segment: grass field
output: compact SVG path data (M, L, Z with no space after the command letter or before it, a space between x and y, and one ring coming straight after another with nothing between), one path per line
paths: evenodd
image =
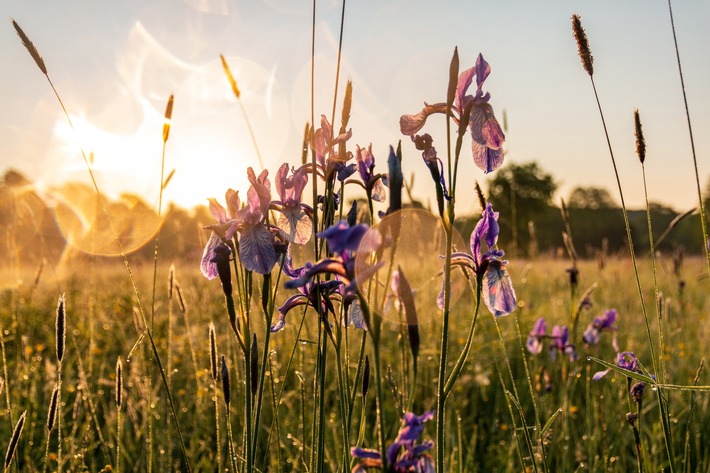
M129 361L125 358L143 330L134 316L135 299L122 267L90 264L58 279L46 272L34 292L28 283L3 294L4 364L8 380L2 392L2 439L9 439L12 424L25 409L28 416L15 459L22 472L44 470L48 407L56 379L55 318L57 288L66 292L67 333L60 408L65 471L96 471L117 461L116 359L123 357L124 394L120 457L126 471L147 471L151 418L154 470L180 469L181 453L147 340L136 347ZM520 458L531 468L520 436L521 412L510 412L505 393L516 386L528 428L534 428L535 418L531 403L534 398L543 425L558 409L562 410L543 437L551 471L571 471L592 463L594 471L628 471L635 470L634 437L627 423L626 379L616 373L594 383L587 378L604 367L587 360L588 355L613 362L612 333L604 333L600 345L588 348L577 341L578 361L570 363L564 356L552 361L546 350L535 356L522 349L536 319L543 316L549 325L570 323L570 302L566 260L511 261L510 266L520 309L496 321L487 313L480 322L467 363L448 403L446 440L451 471L521 471ZM207 283L194 265L179 264L175 273L185 302L184 312L176 296L168 298L168 267L160 266L154 332L170 383L192 466L196 471L214 471L218 453L227 463L226 418L221 382L216 385L210 373L209 322L215 323L217 348L231 362L232 406L229 418L236 444L240 445L244 427L243 411L237 407L245 394L244 371L229 325L219 285ZM297 343L299 315L294 315L284 331L273 334L265 399L256 454L259 467L275 471L301 471L310 454L318 331L317 317L310 308ZM702 286L703 261L687 260L682 271L685 286L681 293L670 262L660 266L659 285L664 301L665 358L668 382L691 385L710 338L704 319L708 302ZM602 270L593 262L580 263L580 293L594 283L593 306L580 314L580 328L609 308L618 309L617 336L620 350L635 352L640 361L649 360L645 330L628 260L613 260ZM674 453L685 471L708 471L708 395L668 390ZM406 378L407 338L399 323L384 323L383 361L388 377L384 396L388 439L395 437ZM420 370L413 405L415 413L434 408L436 402L437 342L441 319L437 315L419 325L422 340ZM666 463L657 405L650 391L645 395L640 422L645 461L651 471L659 471ZM336 367L330 364L326 373L325 455L334 472L342 453ZM468 293L455 304L451 326L451 351L458 355L471 321L473 307ZM368 395L362 426L365 445L376 445L375 399ZM354 382L361 331L351 327L349 376ZM50 438L49 470L56 470L57 429ZM654 300L647 267L641 267L647 302ZM150 293L150 275L138 270L141 293ZM255 317L255 333L263 335L263 318ZM522 361L525 357L532 380L532 395ZM215 405L219 410L220 445L215 422ZM273 406L283 387L283 394L275 416ZM360 413L362 398L358 394L354 412ZM360 431L360 415L356 415L353 432ZM29 283L34 277L29 271L22 279ZM296 350L288 373L290 353Z

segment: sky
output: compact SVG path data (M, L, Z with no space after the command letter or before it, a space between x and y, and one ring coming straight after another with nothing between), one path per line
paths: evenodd
M186 207L206 203L208 197L222 197L228 187L247 191L246 167L261 167L244 116L222 71L219 55L225 54L242 92L241 100L266 168L273 177L281 162L300 163L303 128L310 119L311 34L313 3L300 0L133 0L97 2L90 0L1 0L0 13L7 21L0 29L0 173L13 167L35 180L39 191L50 193L65 181L89 181L79 146L94 154L94 169L103 192L114 196L121 192L137 193L155 205L159 191L163 119L167 97L175 95L171 134L165 151L166 173L176 171L166 190L166 199ZM608 187L618 202L614 174L589 78L583 70L572 35L570 15L580 13L594 55L595 79L629 208L644 207L642 172L635 154L633 110L639 108L647 144L646 168L649 198L683 211L698 205L695 177L667 1L458 1L352 0L346 3L338 102L348 78L353 81L352 147L370 145L381 167L391 146L402 140L405 177L415 176L414 196L426 201L432 200L430 176L412 142L399 132L399 116L418 112L424 103L444 101L449 63L454 47L458 47L462 70L473 65L480 51L493 69L485 85L499 121L507 114L506 162L538 162L560 185L556 199L566 198L575 186ZM675 1L674 13L703 190L710 175L710 109L709 2L702 0ZM315 114L331 116L342 3L335 0L316 1L315 64ZM36 45L77 129L71 130L50 87L16 35L9 18L14 18ZM467 136L461 162L459 189L491 178L473 165ZM426 126L440 152L445 150L444 120L435 116ZM465 193L457 199L464 212L476 209L475 198Z

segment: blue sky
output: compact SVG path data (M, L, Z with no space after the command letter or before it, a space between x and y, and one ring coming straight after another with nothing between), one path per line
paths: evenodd
M241 113L222 72L218 54L226 55L242 90L242 101L252 123L259 148L272 175L283 161L298 164L303 127L310 118L310 64L312 3L298 0L175 0L94 2L89 0L39 1L4 0L0 9L8 21L0 30L0 103L0 171L11 166L38 180L39 187L48 190L66 180L87 179L76 140L95 153L95 166L102 189L114 194L124 190L144 195L149 202L157 201L163 113L168 95L175 93L174 121L166 156L168 169L177 169L167 197L185 206L205 202L207 197L222 196L227 187L246 190L245 168L259 165ZM683 211L697 204L691 153L666 2L628 1L569 2L388 1L352 0L346 6L340 98L347 78L353 79L352 147L372 143L374 155L384 161L389 147L404 137L405 175L416 174L415 195L424 200L430 199L429 176L411 142L399 133L399 115L418 112L424 101L436 102L444 99L449 62L454 46L459 46L462 68L470 66L480 51L493 68L485 85L498 118L507 113L507 160L521 163L534 160L556 177L563 198L577 185L608 187L618 201L613 172L589 80L582 69L571 32L570 14L581 14L595 59L595 75L629 207L644 205L640 167L634 153L633 109L640 109L648 150L646 164L650 198ZM710 173L707 156L710 145L710 105L709 2L693 0L673 4L703 187ZM315 115L331 115L341 2L329 0L317 2ZM42 53L51 77L78 125L78 136L69 130L48 84L17 38L8 18L15 18ZM489 178L473 165L466 141L460 179L471 184ZM445 147L443 120L435 120L427 128L442 151ZM464 210L475 209L474 203L459 199Z

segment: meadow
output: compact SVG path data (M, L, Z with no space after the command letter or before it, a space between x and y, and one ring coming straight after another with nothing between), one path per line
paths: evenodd
M455 48L441 99L399 120L404 141L412 141L429 170L437 207L430 210L416 209L403 177L407 166L400 141L384 160L349 142L353 85L348 81L338 99L338 82L331 117L313 115L304 133L302 156L276 170L247 169L249 187L209 201L213 221L204 222L204 252L193 259L161 252L160 231L145 240L156 256L148 262L131 259L128 240L94 178L91 158L81 149L96 192L96 220L83 234L69 233L68 241L114 246L114 259L82 254L38 269L14 260L4 268L0 321L2 376L0 380L0 448L5 448L4 471L353 471L421 472L524 471L710 471L710 412L704 358L709 340L707 290L710 255L671 254L634 248L621 185L616 174L629 250L590 261L579 259L567 210L563 202L564 246L557 257L506 257L496 211L476 183L476 193L458 172L460 159L469 159L468 139L475 164L485 173L494 173L503 163L505 138L484 88L492 69L480 53L474 65L461 65ZM589 74L603 123L603 110L596 91L590 47L577 15L571 19L584 71ZM470 234L458 235L456 199L476 199L481 214ZM66 110L39 51L16 22L18 36ZM644 175L645 145L639 113L635 113L637 150ZM426 120L444 120L447 135L431 137L426 131ZM163 144L169 141L173 96L166 104ZM238 101L241 93L223 57L225 76ZM7 244L16 250L23 243L8 229ZM707 240L702 198L699 233ZM161 190L170 185L170 173L161 178ZM609 142L611 164L616 172L613 148Z

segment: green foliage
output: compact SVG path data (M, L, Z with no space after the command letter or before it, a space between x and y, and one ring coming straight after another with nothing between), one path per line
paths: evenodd
M528 222L537 220L550 208L552 197L557 187L552 175L543 170L536 161L522 164L511 163L497 171L494 177L488 181L488 199L500 214L501 239L512 242L513 247L522 248L529 244Z

